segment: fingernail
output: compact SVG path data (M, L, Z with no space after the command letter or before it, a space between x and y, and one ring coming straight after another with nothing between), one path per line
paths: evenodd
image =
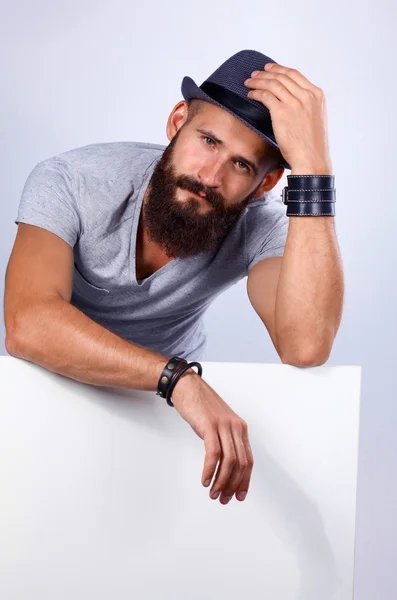
M219 491L217 492L213 495L214 500L215 498L216 500L219 496L221 492Z
M246 496L247 492L238 492L238 497L240 500L244 500Z
M258 74L259 72L260 71L256 70L252 72L251 75L252 76L254 76Z
M232 497L225 497L223 503L226 504L230 501Z
M211 480L212 479L207 479L209 480L206 480L204 485L207 486L210 484Z

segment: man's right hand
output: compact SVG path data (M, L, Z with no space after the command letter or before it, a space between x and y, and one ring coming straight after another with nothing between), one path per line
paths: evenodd
M206 453L202 478L202 484L209 480L208 486L214 475L218 460L220 464L210 494L211 498L216 499L221 494L219 499L222 504L226 504L236 493L236 498L241 501L245 498L244 492L248 491L251 474L254 462L248 436L247 423L235 413L209 385L193 370L188 370L178 380L172 393L172 401L176 409L184 420L188 422L197 435L204 440Z

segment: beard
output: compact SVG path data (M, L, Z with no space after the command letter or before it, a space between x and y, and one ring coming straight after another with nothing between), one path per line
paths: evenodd
M154 170L148 186L147 198L143 205L143 221L149 239L160 246L169 258L192 256L211 251L217 248L233 227L239 216L252 198L261 184L245 198L234 206L226 206L222 196L212 189L203 185L187 175L176 175L172 160L175 144L180 133L180 129L165 150ZM177 197L177 187L199 194L204 191L207 199L199 200L194 197L179 201ZM203 202L207 204L205 212L201 212L201 206Z

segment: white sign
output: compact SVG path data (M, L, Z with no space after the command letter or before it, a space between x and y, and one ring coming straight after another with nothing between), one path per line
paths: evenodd
M0 597L7 600L353 600L353 583L361 366L346 366L302 368L281 364L203 362L203 377L246 423L255 462L249 491L243 503L233 498L226 506L211 498L201 482L205 454L204 443L177 411L153 392L87 385L46 370L30 362L11 357L0 358Z

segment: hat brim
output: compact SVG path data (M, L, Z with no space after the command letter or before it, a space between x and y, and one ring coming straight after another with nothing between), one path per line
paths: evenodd
M267 142L280 151L279 147L275 141L241 117L233 112L227 107L215 100L203 91L194 81L191 77L185 76L182 81L181 88L182 95L187 102L195 98L210 102L226 110L241 121L248 127L267 141ZM280 164L285 168L291 170L290 165L282 158ZM281 151L280 153L282 157Z

